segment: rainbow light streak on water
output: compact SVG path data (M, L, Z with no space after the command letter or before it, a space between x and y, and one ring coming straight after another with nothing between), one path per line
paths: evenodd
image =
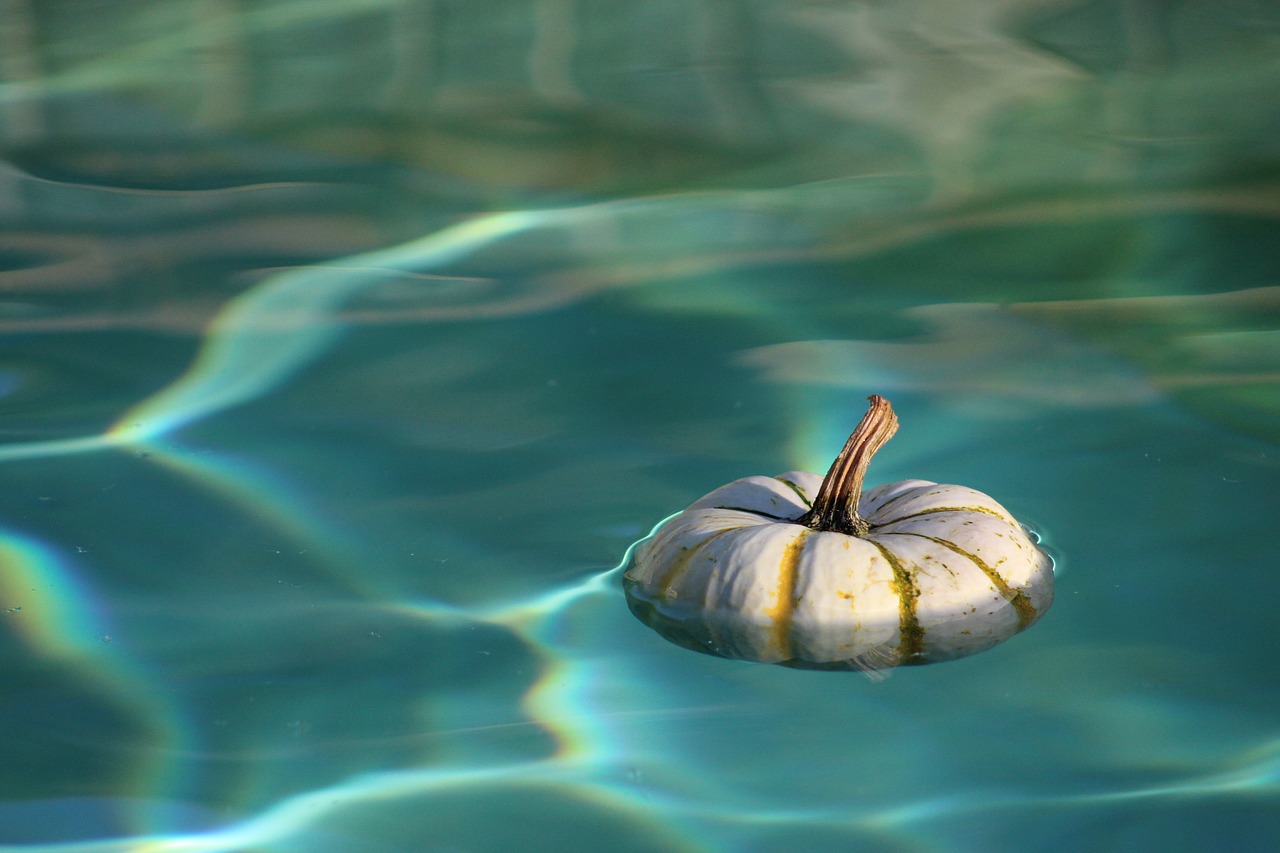
M612 738L604 727L602 718L583 711L587 689L598 680L591 674L592 660L574 662L574 651L555 638L558 621L565 619L571 606L614 594L621 574L629 564L634 550L657 532L674 514L659 522L643 537L628 548L616 567L588 576L576 584L553 590L531 599L502 602L466 609L440 602L391 605L390 610L432 622L450 624L473 622L495 625L516 633L537 653L543 668L540 676L526 693L522 705L532 720L552 734L558 745L558 755L569 760L596 757L608 751Z
M1117 807L1134 800L1207 800L1230 795L1269 797L1280 791L1280 746L1279 742L1242 760L1239 769L1171 780L1165 784L1099 793L1053 797L992 791L975 791L963 796L924 800L892 808L772 809L753 804L664 796L661 792L602 784L590 762L555 759L492 768L442 768L357 775L336 785L294 795L250 818L213 831L178 835L155 835L65 843L0 846L0 853L230 853L265 845L284 851L330 850L322 842L342 837L342 816L358 807L440 794L455 795L473 788L519 785L527 789L565 793L618 810L669 836L671 844L662 849L715 850L705 838L726 838L737 827L777 824L849 828L902 843L909 835L927 835L932 824L984 815L993 821L1017 812L1024 818L1037 811L1058 812L1078 808ZM678 765L678 755L667 759Z
M358 564L338 532L340 525L324 525L280 479L224 457L209 460L162 439L186 425L269 392L325 349L340 333L336 316L344 302L360 291L385 279L388 271L416 271L444 265L532 228L565 226L612 206L604 206L503 212L464 221L404 245L273 276L229 303L212 323L193 365L173 383L125 412L105 434L0 446L0 462L57 457L106 450L140 452L267 520L305 547L325 546L325 564L333 568ZM389 590L361 589L370 598L384 599Z
M115 426L101 435L0 446L0 462L58 457L104 450L139 452L271 523L305 548L323 547L330 567L355 564L333 526L320 521L277 480L267 481L259 471L224 458L206 459L161 438L180 427L269 391L317 354L338 335L333 315L353 293L383 278L388 269L408 270L450 261L536 225L562 222L580 214L573 210L502 213L466 221L408 244L346 260L339 269L311 268L277 275L230 303L208 330L203 347L192 367L174 383L120 416ZM96 610L95 599L69 560L54 547L18 533L0 531L0 595L6 623L32 656L72 672L79 681L96 686L157 736L150 742L164 745L139 762L134 790L176 790L165 756L179 756L189 751L177 714L153 688L160 680L149 678L125 652L125 640L113 636ZM361 589L362 594L382 600L387 590Z
M128 652L129 640L113 632L105 607L70 557L38 539L8 530L0 530L0 602L4 627L19 639L27 654L51 668L66 671L76 682L93 688L150 733L149 743L162 743L176 749L188 741L178 714L163 692L154 689L159 680L147 672ZM139 761L131 789L149 791L171 779L174 769L162 759L163 749L149 752L151 759Z

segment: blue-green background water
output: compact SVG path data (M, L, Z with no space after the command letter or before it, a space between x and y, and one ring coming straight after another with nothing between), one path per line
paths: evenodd
M928 2L192 2L10 2L0 11L0 851L19 851L860 851L1271 850L1280 832L1280 575L1271 538L1280 489L1280 22L1274 3ZM675 648L629 616L614 566L654 524L716 486L745 474L825 468L872 392L893 400L903 427L872 466L872 483L914 476L986 490L1039 530L1059 561L1058 602L1033 630L973 659L895 672L887 681L729 662Z

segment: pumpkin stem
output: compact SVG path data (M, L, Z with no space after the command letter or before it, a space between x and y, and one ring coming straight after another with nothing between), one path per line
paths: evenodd
M829 469L809 510L795 522L819 531L833 531L861 537L869 531L869 523L858 514L857 509L867 468L873 455L891 438L898 428L898 421L888 401L879 395L873 395L868 398L871 407L850 436Z

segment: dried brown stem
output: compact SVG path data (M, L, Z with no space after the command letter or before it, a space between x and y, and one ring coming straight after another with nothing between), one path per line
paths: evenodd
M870 408L848 439L827 473L809 510L795 522L820 531L833 531L863 537L868 531L869 525L858 513L857 509L867 468L873 455L891 438L898 428L898 421L889 402L881 396L873 395L869 398Z

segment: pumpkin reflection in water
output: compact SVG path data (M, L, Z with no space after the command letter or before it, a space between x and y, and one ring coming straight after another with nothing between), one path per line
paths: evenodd
M823 479L809 472L747 477L714 490L669 521L637 549L623 580L631 612L669 640L692 649L731 658L804 668L875 670L954 659L983 651L1027 628L1044 614L1053 600L1053 563L1006 510L991 497L966 487L909 479L861 492L869 459L897 430L897 420L887 399L872 395L870 408Z

